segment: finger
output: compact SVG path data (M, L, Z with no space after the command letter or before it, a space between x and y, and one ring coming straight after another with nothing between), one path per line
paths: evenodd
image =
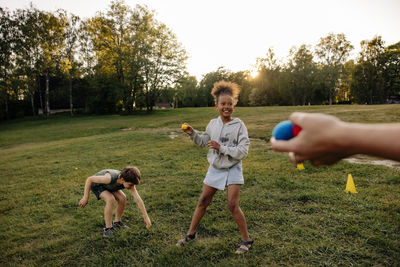
M304 156L297 154L295 154L296 163L301 163L307 160Z
M304 162L307 159L301 155L297 154L293 152L289 152L288 155L290 163L291 161L294 164L296 164Z
M286 141L276 140L275 138L271 138L270 140L272 148L276 151L281 152L289 152L294 151L295 138L291 139L292 140Z
M293 152L289 152L288 154L289 160L291 163L296 164L296 156Z

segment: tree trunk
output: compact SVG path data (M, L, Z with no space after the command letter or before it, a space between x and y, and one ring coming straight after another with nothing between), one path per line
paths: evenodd
M7 71L8 70L4 69L4 80L5 84L4 91L5 110L6 120L10 119L9 118L8 101L7 85L6 80L7 82Z
M50 111L49 96L49 75L50 74L46 73L46 92L45 90L46 95L45 99L46 103L46 116L49 116L50 115Z
M70 76L69 78L69 92L70 108L70 113L72 117L73 115L73 105L72 90L72 80Z
M39 95L40 107L42 111L43 113L44 111L42 96L41 85L40 81L40 77L41 76L37 75L38 91Z
M135 111L136 109L136 91L138 86L137 85L137 79L136 74L132 83L132 111Z
M10 119L9 118L8 102L8 96L6 88L5 88L4 92L5 106L5 110L6 120Z
M146 108L147 112L150 112L151 111L150 106L150 99L149 92L147 92L146 95Z
M34 94L32 91L30 94L31 99L32 111L32 115L35 116L36 115L34 105Z

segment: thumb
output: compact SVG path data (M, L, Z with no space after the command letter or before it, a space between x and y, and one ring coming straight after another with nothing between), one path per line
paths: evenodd
M307 113L297 112L293 112L290 116L289 118L292 123L301 127L304 122L304 117L305 117Z

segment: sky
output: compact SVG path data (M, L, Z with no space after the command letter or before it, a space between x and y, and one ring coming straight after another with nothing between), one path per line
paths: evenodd
M315 46L321 38L326 36L330 33L343 33L355 48L350 56L355 59L360 49L360 41L369 40L379 34L388 46L400 41L400 0L146 0L125 0L125 3L133 8L138 4L145 5L156 12L156 19L165 24L176 34L178 40L188 53L187 69L190 74L195 76L200 80L203 75L209 72L215 71L222 66L231 71L253 70L257 59L265 56L268 48L272 48L277 58L283 60L288 57L290 48L305 44ZM10 11L19 8L28 8L31 1L36 8L41 10L54 11L60 7L82 18L93 17L97 11L107 11L112 0L0 0L0 7L7 7Z

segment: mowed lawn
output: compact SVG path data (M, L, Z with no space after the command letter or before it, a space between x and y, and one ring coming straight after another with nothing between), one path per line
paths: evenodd
M0 124L0 250L0 266L238 266L311 265L342 266L361 265L400 266L400 170L382 166L351 164L343 161L332 167L312 168L308 163L302 172L288 162L287 155L273 152L268 142L275 124L286 119L294 111L330 113L348 121L372 123L389 122L400 122L400 105L350 106L273 107L237 108L234 115L242 119L247 126L251 140L250 154L243 162L245 181L241 191L240 204L246 217L250 234L255 242L250 252L244 255L234 255L240 241L240 233L227 207L226 192L218 192L198 228L198 240L189 246L177 248L174 243L186 233L202 187L202 182L208 167L206 157L207 149L196 146L180 129L181 123L186 122L203 131L210 120L218 115L214 108L191 108L157 111L150 115L143 114L127 116L112 115L104 116L75 116L59 115L46 119L23 119ZM83 193L85 179L100 170L107 168L121 169L127 165L136 165L142 171L142 183L136 188L144 201L153 225L148 231L144 226L143 219L132 197L127 192L128 203L123 219L130 229L118 232L116 238L109 240L102 238L104 202L97 201L92 193L88 205L83 209L77 205ZM344 192L348 173L353 175L358 194L348 194Z

